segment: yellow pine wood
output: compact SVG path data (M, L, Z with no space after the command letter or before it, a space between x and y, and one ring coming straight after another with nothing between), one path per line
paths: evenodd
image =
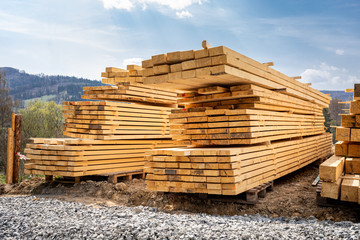
M342 182L341 187L341 200L344 201L355 202L357 203L358 202L358 198L359 180L360 175L353 175L345 174L345 177Z
M324 197L334 199L339 199L340 193L340 189L342 181L342 179L341 178L337 178L339 179L335 182L322 182L321 189L321 196Z
M130 139L128 140L137 139L161 139L161 138L165 139L170 138L170 135L165 135L167 134L161 135L155 135L151 134L147 135L96 135L92 134L74 133L65 131L64 130L63 135L70 137L77 138L81 138L97 140L117 140Z

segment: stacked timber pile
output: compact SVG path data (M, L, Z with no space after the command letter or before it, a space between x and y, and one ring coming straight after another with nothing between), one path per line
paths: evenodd
M323 163L320 167L320 178L323 182L322 183L321 196L324 197L334 199L339 199L343 201L355 202L360 204L360 84L354 84L354 101L350 101L350 113L341 115L341 127L336 127L336 140L339 140L335 145L335 155Z
M106 84L111 84L115 85L119 83L143 83L143 69L141 66L133 65L127 65L127 70L119 68L111 67L107 67L105 72L100 73L102 78L103 76L102 82Z
M105 140L130 139L157 139L170 138L169 120L169 116L171 108L159 106L152 106L137 104L108 101L86 101L82 102L63 102L63 115L65 119L65 128L64 135L71 137L92 139Z
M52 175L61 176L76 177L88 175L104 174L127 171L141 171L144 166L144 155L146 150L153 149L171 147L175 146L171 140L111 140L107 141L103 140L77 139L75 138L51 139L34 138L30 144L27 144L25 151L27 157L31 159L31 163L25 164L26 168L27 174Z
M93 87L84 87L84 94L82 98L99 101L63 102L63 116L65 120L64 135L72 138L64 139L32 139L33 143L27 145L26 153L31 162L25 166L28 174L36 174L66 176L78 177L87 175L115 173L116 172L143 171L144 165L144 154L146 150L162 148L182 146L175 143L171 140L169 118L172 107L176 106L177 93L172 91L159 89L141 84L142 70L140 66L130 65L127 70L116 68L106 68L106 73L102 73L103 82L117 85Z
M331 152L331 134L325 133L322 109L329 106L330 97L269 67L270 64L263 64L222 46L194 51L175 52L153 56L152 58L143 62L144 83L154 86L189 91L179 95L178 103L185 105L185 109L173 109L170 118L171 135L173 139L189 147L187 148L149 150L147 157L147 189L168 192L184 192L235 195L294 171L320 158L327 157Z
M177 94L174 92L166 91L149 86L137 83L122 82L117 84L117 86L109 86L87 87L83 87L84 95L82 95L82 99L103 100L117 101L137 103L156 104L160 106L174 106L177 102Z

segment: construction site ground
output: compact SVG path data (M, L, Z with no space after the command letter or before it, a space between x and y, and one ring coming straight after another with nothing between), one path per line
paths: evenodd
M318 175L318 164L312 164L306 167L275 181L273 191L268 192L265 198L260 198L258 203L254 205L248 205L231 202L220 202L201 198L197 195L193 194L159 193L146 190L144 180L140 179L134 179L130 181L121 182L115 185L104 181L96 181L88 180L77 184L45 183L43 178L33 177L15 185L0 184L0 196L23 195L32 195L49 198L54 198L65 201L74 201L94 205L102 205L111 206L116 205L157 207L159 211L174 213L205 213L215 215L259 215L277 218L279 217L292 218L306 218L315 217L319 220L344 221L360 222L360 211L356 210L349 206L329 207L321 207L316 204L316 187L312 187L312 182Z

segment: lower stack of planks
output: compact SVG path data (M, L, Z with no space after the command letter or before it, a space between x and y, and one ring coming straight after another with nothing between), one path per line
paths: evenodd
M320 165L320 179L323 181L321 187L321 197L350 202L360 203L360 84L355 84L353 89L354 95L354 101L350 101L350 113L341 115L341 127L336 127L336 138L338 141L335 145L335 155Z
M236 195L264 183L271 181L294 171L320 158L325 158L331 154L332 134L323 134L316 136L306 137L298 140L280 141L269 144L245 146L241 147L213 148L192 148L160 149L147 152L145 170L148 173L146 183L149 190L168 192L176 192L199 193L229 195Z
M53 138L33 138L31 143L26 145L25 153L30 162L25 164L25 174L32 174L61 176L76 177L89 175L106 174L111 173L137 170L142 171L144 167L144 157L145 151L152 149L177 147L172 140L97 140L86 139L66 138L61 139Z

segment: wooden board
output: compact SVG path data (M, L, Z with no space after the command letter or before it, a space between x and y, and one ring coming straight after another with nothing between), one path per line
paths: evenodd
M336 156L334 155L320 165L319 170L320 179L324 181L332 182L336 182L343 172L344 170L345 159L344 157Z
M360 174L360 158L351 158L347 157L345 161L345 173L348 174Z
M341 114L341 126L347 128L351 128L355 127L356 117L355 117L356 115L343 114L342 116Z
M359 180L358 180L360 177L359 175L353 175L345 174L345 177L342 182L341 187L341 200L344 201L355 202L357 203L358 202L358 198Z
M360 101L352 101L350 104L350 114L360 114Z
M340 189L342 181L342 178L337 178L339 179L335 182L322 182L321 187L321 196L324 197L334 199L339 199L340 193Z
M348 143L346 142L340 141L336 143L335 144L335 155L338 156L348 156Z
M336 140L341 141L350 141L351 131L350 131L351 129L350 128L338 127L336 129Z

